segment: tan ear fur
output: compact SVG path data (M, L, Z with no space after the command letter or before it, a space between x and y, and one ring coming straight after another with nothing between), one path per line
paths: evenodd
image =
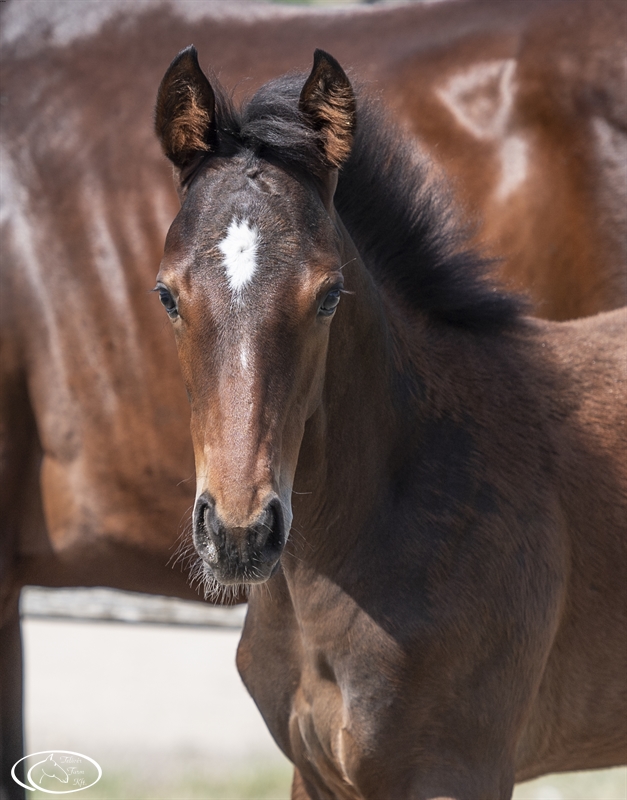
M166 72L158 91L155 113L155 129L165 154L178 169L182 170L201 154L214 150L216 146L215 97L212 87L199 66L196 48L190 46L177 55Z
M323 154L330 167L339 167L348 157L352 147L356 122L356 105L354 93L350 82L338 62L327 53L319 49L315 51L312 71L301 92L299 106L301 111L315 129L321 133Z

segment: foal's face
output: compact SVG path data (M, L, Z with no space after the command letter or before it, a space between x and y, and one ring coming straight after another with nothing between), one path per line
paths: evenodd
M291 527L291 491L305 424L321 402L329 331L342 290L340 237L317 191L270 164L243 156L212 161L192 184L169 233L158 280L161 299L173 323L183 375L191 403L191 428L196 461L197 493L194 514L194 544L206 567L222 583L252 583L266 580L276 568Z

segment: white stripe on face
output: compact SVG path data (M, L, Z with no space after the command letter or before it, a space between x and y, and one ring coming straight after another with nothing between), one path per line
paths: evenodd
M246 220L238 223L234 218L230 224L225 238L217 245L223 256L223 262L231 291L239 299L245 286L250 282L256 270L257 264L256 258L258 241L258 233L256 229L250 226Z
M240 349L240 361L243 371L246 372L249 366L249 354L247 344L243 342Z

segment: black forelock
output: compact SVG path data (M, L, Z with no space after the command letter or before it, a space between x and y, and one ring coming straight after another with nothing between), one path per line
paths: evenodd
M219 83L212 81L216 97L216 117L220 142L219 147L226 155L246 149L261 158L269 158L282 163L288 168L298 173L311 175L315 178L321 176L326 168L322 163L320 134L314 131L299 110L299 98L305 75L291 74L269 82L263 86L247 101L238 108Z
M357 132L350 157L340 170L334 205L375 282L392 289L411 310L425 313L431 318L478 331L493 331L514 325L526 306L521 299L496 287L489 277L491 263L468 246L466 229L459 224L448 189L429 175L430 163L418 149L416 142L399 131L377 104L362 92L357 93ZM268 82L238 109L217 82L212 81L216 95L216 117L219 141L218 154L230 155L247 150L259 157L277 161L298 174L320 177L325 171L318 132L311 128L299 110L299 98L306 76L295 74Z

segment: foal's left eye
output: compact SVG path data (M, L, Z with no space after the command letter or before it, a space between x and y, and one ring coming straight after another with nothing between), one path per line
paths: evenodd
M170 317L176 317L178 313L176 302L169 290L163 286L158 286L157 289L159 293L159 299Z
M334 313L340 301L341 292L340 288L332 290L326 295L319 308L319 315L328 316Z

